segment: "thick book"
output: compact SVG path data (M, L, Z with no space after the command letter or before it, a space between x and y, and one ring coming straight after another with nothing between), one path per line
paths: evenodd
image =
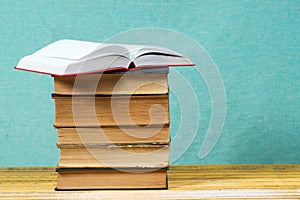
M135 144L141 143L146 144L164 144L170 142L170 133L169 125L163 125L159 126L153 126L143 127L130 126L120 127L116 126L108 127L104 127L78 128L57 128L58 136L57 143L59 146L74 145L98 145L110 143L119 144L124 144L128 143Z
M54 77L54 92L57 94L73 95L90 94L150 94L168 94L168 73L144 73L144 74L126 73L115 73L99 74L99 73L65 77L57 76Z
M88 170L84 169L70 170L62 170L58 169L57 185L56 190L86 190L113 189L167 189L168 185L167 174L167 169L155 169L151 170L135 169L118 170L108 169L96 169Z
M17 69L59 76L67 76L86 73L90 73L108 71L137 69L158 67L179 66L192 66L194 65L189 58L169 49L156 46L130 45L124 44L108 44L91 42L74 40L59 40L37 51L31 55L23 57L19 62L15 68Z
M109 145L89 146L58 146L60 149L60 159L57 168L165 168L169 166L170 144L159 145L139 144L133 144L117 145L107 144Z
M56 128L65 127L84 127L107 126L119 126L138 125L142 126L153 125L169 125L169 113L168 94L164 95L150 95L136 96L132 95L108 96L61 96L54 93L52 96L55 102L55 121L54 125Z

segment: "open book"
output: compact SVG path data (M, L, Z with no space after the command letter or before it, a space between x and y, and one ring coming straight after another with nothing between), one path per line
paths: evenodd
M117 44L109 44L72 40L59 40L44 47L31 55L23 57L15 68L17 69L53 75L56 76L66 76L89 73L101 72L119 70L139 69L153 67L184 66L193 66L191 60L181 54L165 48L154 46L131 45Z

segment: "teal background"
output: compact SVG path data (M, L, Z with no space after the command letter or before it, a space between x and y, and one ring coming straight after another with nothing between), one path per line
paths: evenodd
M53 41L66 38L100 42L114 35L134 28L149 27L159 27L175 30L186 35L204 47L217 65L223 80L227 97L226 105L227 115L223 131L216 145L209 155L203 159L198 158L199 150L205 136L210 118L210 98L203 80L194 74L192 69L178 69L178 71L190 81L198 96L201 120L197 136L187 151L173 164L197 164L270 163L300 163L300 113L299 106L300 98L299 37L300 1L295 0L287 1L272 0L260 1L198 1L194 0L188 1L78 1L47 0L35 1L30 0L16 1L1 0L0 13L0 92L0 166L53 166L57 164L59 153L56 147L56 131L52 126L54 119L54 105L49 94L53 91L53 80L50 76L13 70L13 66L17 64L18 60ZM171 115L172 123L171 132L172 138L176 134L189 134L189 130L177 133L181 114L176 111L180 106L175 97L171 97ZM172 70L170 76L170 85L177 84Z

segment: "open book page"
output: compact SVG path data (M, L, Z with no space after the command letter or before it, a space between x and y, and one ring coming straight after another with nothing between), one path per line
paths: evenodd
M35 55L47 57L58 58L74 60L80 60L82 59L86 56L92 53L99 47L99 43L71 40L60 40L50 44L43 48L35 52L33 55Z
M18 69L42 73L61 76L105 71L112 70L128 69L131 63L132 63L141 68L147 66L147 67L151 66L155 67L159 66L163 67L172 66L193 66L192 62L188 58L173 51L165 48L154 46L133 45L119 44L108 44L82 41L72 40L60 40L48 45L34 53L21 59L15 68Z
M56 75L62 75L66 73L66 70L68 66L72 66L74 64L79 63L75 60L65 59L48 57L37 55L29 55L31 56L26 56L20 60L18 64L15 68L17 69L47 74Z
M156 46L149 46L137 45L117 44L110 44L98 43L98 45L97 49L93 52L86 55L83 59L90 59L112 55L120 55L128 58L132 60L133 61L138 57L139 57L145 54L168 55L183 57L183 56L174 51L172 51L168 49Z

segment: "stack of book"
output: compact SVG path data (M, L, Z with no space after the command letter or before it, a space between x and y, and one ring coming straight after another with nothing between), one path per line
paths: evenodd
M160 189L167 188L167 170L169 166L170 143L169 124L170 126L168 76L169 66L193 66L189 59L171 50L159 47L147 46L112 44L107 44L70 40L59 40L20 60L16 69L52 75L54 79L54 92L52 96L55 103L55 121L54 126L57 130L58 136L57 146L60 150L60 157L58 167L57 190L97 189L146 189L153 188Z
M57 145L60 150L60 159L57 169L58 174L57 185L57 190L80 189L94 189L167 188L167 169L169 165L169 151L170 147L169 124L168 81L168 68L163 69L134 71L83 75L64 77L54 76L55 93L51 95L55 102L55 125L58 133L58 141Z

